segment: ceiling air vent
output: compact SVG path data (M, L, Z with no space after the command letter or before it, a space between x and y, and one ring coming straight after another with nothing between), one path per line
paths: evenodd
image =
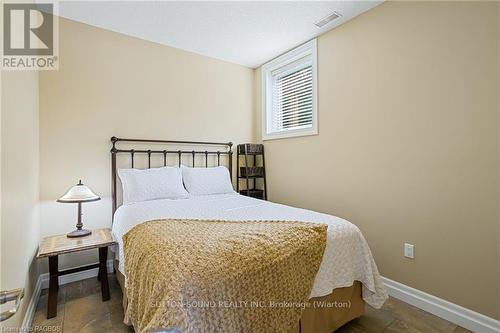
M333 13L325 17L319 21L315 23L316 26L320 28L321 28L330 22L342 16L341 14L337 12L333 12Z

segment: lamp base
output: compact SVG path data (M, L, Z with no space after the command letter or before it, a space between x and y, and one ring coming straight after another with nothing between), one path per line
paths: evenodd
M91 234L92 233L90 230L82 229L77 229L67 234L67 237L70 238L74 238L86 236Z

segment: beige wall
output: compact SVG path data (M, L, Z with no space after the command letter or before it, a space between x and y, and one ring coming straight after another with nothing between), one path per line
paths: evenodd
M271 200L330 213L349 219L361 228L370 244L383 275L493 317L500 319L497 282L500 278L499 219L499 98L499 52L498 3L408 3L391 2L382 5L319 38L319 136L267 141L266 146L270 196ZM77 207L53 203L65 190L81 178L103 197L103 201L84 205L84 223L90 228L110 225L110 201L109 136L116 135L134 137L245 141L260 138L260 72L256 71L254 88L253 72L246 68L62 19L60 23L60 71L40 74L40 162L42 235L67 232L73 227ZM94 253L84 257L64 257L62 266L71 266L97 260ZM403 241L416 245L416 260L407 260L402 257Z
M346 218L360 227L369 242L382 275L500 320L499 187L499 61L499 3L461 2L387 2L318 38L319 136L265 141L270 200L333 214ZM256 74L256 136L260 139L260 70ZM415 260L403 258L403 242L415 243Z
M162 138L167 139L232 141L236 143L252 141L253 137L254 118L253 93L253 70L240 66L183 51L67 20L61 18L59 29L60 66L58 71L40 73L40 152L41 208L42 236L51 234L68 232L75 226L76 206L59 204L53 202L80 178L105 200L84 205L84 224L91 228L111 226L111 204L109 199L111 186L109 140L112 135L135 138ZM83 259L66 256L62 259L62 266L72 266L97 259L93 252Z
M2 322L2 326L9 327L19 327L22 321L38 275L38 264L35 258L40 232L38 214L38 197L39 193L38 180L39 171L38 166L38 72L1 72L1 224L0 228L1 240L0 290L7 290L25 287L25 297L19 312L9 320ZM4 310L13 306L12 301L1 308Z

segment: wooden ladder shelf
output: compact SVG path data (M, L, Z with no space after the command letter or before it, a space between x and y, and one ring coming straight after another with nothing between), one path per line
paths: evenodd
M240 194L260 199L267 200L267 192L265 168L264 145L262 144L253 144L247 143L237 145L237 190ZM240 181L245 185L244 189L240 189ZM262 183L257 181L262 178Z

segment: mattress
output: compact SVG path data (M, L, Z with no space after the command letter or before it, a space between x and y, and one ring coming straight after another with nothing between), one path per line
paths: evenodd
M326 246L320 267L315 279L310 298L326 296L335 289L352 286L355 280L362 283L362 296L364 301L376 308L380 308L388 297L369 247L360 230L353 224L341 218L330 215L256 199L240 195L236 193L227 194L200 196L191 196L185 199L172 199L155 200L133 203L120 206L115 213L112 231L119 245L115 249L116 258L119 262L119 271L125 276L125 263L122 236L136 225L150 220L170 218L213 219L232 221L265 220L274 220L297 221L326 224L328 226Z

